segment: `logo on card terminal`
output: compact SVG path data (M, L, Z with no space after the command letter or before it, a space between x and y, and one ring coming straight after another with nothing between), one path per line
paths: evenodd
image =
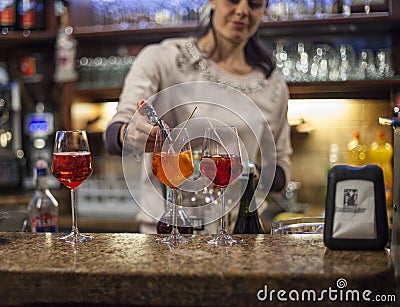
M336 208L338 212L344 212L361 213L365 212L366 208L358 208L357 205L358 207L359 196L358 189L344 189L343 202L343 207Z

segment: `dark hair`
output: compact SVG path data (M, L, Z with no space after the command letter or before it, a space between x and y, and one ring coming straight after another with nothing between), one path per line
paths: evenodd
M249 39L245 47L245 56L247 63L253 67L259 67L263 72L267 79L271 74L275 67L275 63L272 58L269 52L267 51L259 37L259 30L257 30L255 34L251 37ZM210 52L209 56L211 57L217 49L217 42L215 30L212 24L212 19L214 11L211 9L209 17L209 22L204 25L200 25L195 34L195 37L200 38L207 34L210 29L212 31L214 39L214 49Z

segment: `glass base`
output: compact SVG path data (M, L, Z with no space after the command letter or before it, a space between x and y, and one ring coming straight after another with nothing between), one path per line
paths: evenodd
M87 242L91 241L93 240L93 236L84 235L77 231L71 231L71 233L67 235L62 237L58 237L57 240L58 241L66 242L70 243Z
M160 243L172 245L176 245L180 244L191 243L192 241L191 236L184 236L179 233L177 234L170 234L169 236L161 238L156 239L157 242Z
M222 246L239 244L243 242L243 239L239 237L235 237L230 235L223 229L221 229L218 234L214 237L206 241L210 244L218 245Z

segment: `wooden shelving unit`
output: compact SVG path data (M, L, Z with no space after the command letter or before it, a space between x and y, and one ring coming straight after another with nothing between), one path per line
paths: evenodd
M394 66L397 77L385 80L363 80L340 82L297 82L288 84L292 98L343 98L366 99L390 99L392 93L400 88L400 33L400 3L396 0L387 0L387 10L368 14L357 12L346 18L339 14L333 15L323 19L311 18L301 20L267 21L261 25L260 36L267 42L287 41L301 39L320 41L337 42L342 40L383 38L390 42L393 53ZM131 25L126 26L122 29L114 25L93 25L89 1L69 2L70 21L74 29L74 36L78 42L77 57L87 55L104 49L108 52L116 52L117 46L126 46L134 55L146 44L157 42L169 37L186 36L196 31L197 25L191 24L184 24L177 26L159 26L152 28L140 29ZM48 10L46 30L27 33L17 31L0 36L0 46L7 46L10 52L15 47L46 46L53 49L57 33L57 24L54 11ZM62 88L62 99L64 123L64 128L71 128L71 117L70 110L74 101L98 102L114 100L118 100L121 88L98 88L79 90L74 83L65 83Z
M379 33L400 30L400 16L393 16L386 12L376 12L368 15L361 13L356 13L349 17L345 18L342 15L336 14L323 19L318 19L313 17L302 20L289 20L267 21L262 24L260 28L261 37L278 38L290 37L296 35L310 35L314 37L323 34L346 35L359 34L363 32L368 33ZM181 36L185 36L196 31L198 25L194 24L183 24L179 26L158 26L151 28L140 29L132 25L122 29L115 25L106 25L74 26L74 36L81 41L87 40L94 41L104 41L111 38L113 42L135 42L144 40L149 41L153 41L168 37Z
M262 24L260 31L261 38L270 42L282 40L288 41L298 39L337 41L344 39L363 38L368 39L369 36L384 37L391 42L395 72L400 76L400 1L389 0L387 10L383 12L373 12L367 15L363 13L355 13L346 18L339 14L333 15L323 19L311 18L302 20L268 21ZM157 42L169 37L186 36L196 31L197 25L191 24L185 24L177 26L158 26L153 28L139 29L134 26L127 26L122 29L114 25L107 25L99 26L90 24L91 14L87 1L69 2L70 10L70 19L74 29L74 36L78 42L78 55L83 55L89 52L95 52L99 48L93 48L94 45L114 49L119 45L127 46L136 53L146 44ZM376 98L389 99L392 92L400 87L400 79L396 77L388 80L372 80L337 82L309 82L289 83L291 98ZM52 5L48 5L46 13L46 29L42 31L15 31L0 35L0 45L4 54L12 58L14 48L22 49L45 50L53 50L57 34L57 22ZM74 84L64 84L62 90L63 117L65 117L64 128L69 128L71 124L70 110L73 102L82 99L86 101L100 102L106 100L117 100L121 89L117 88L93 89L78 90Z
M32 44L51 42L55 41L57 33L57 21L55 16L54 7L54 2L55 1L51 0L46 2L46 10L45 15L46 24L44 30L17 30L1 32L0 35L0 46L5 49L6 48L10 48L16 46L22 46Z
M329 82L290 82L288 83L291 96L292 99L304 99L333 98L366 99L390 99L390 91L395 88L400 88L400 76L398 79L376 80L359 80L340 82L341 81ZM74 96L76 101L95 102L95 103L105 101L114 101L118 100L122 88L94 88L92 89L77 89Z
M296 99L340 98L357 99L390 99L391 91L396 88L400 88L400 78L396 79L380 80L359 80L339 82L341 81L333 82L305 82L289 83L291 98Z

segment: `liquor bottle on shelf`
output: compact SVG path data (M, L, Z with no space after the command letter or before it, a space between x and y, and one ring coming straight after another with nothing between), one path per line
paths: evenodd
M18 15L18 25L19 29L24 30L31 30L36 29L36 22L37 24L36 15L36 11L37 1L35 0L19 0L18 3L17 9Z
M9 30L11 30L15 29L17 22L16 5L16 1L10 0L3 0L1 1L0 2L0 24L1 32L4 34L8 33Z
M35 29L40 30L45 30L46 26L46 2L45 0L38 0L36 1L35 14L36 21L35 24Z
M347 152L348 164L351 166L362 166L367 164L368 163L367 150L367 146L361 141L360 137L360 133L356 130L353 134L352 140L348 143L347 148Z
M38 160L36 164L36 171L37 175L36 182L36 188L34 194L29 203L28 211L30 222L30 228L31 232L58 232L58 214L59 210L57 201L48 188L48 171L49 173L47 162L43 160Z
M254 206L255 202L254 195L254 182L253 184L254 177L255 165L250 162L246 164L245 163L242 175L242 181L244 186L245 184L245 189L240 201L239 213L234 227L233 234L264 234L265 232L259 218L258 213ZM250 205L253 204L253 206Z

